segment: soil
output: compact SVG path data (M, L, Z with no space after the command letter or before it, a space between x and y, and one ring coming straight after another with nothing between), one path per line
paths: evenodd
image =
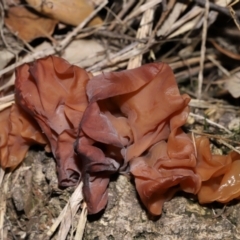
M240 239L240 203L234 201L226 206L218 204L203 206L198 203L194 196L184 195L177 194L171 201L164 204L163 213L159 218L154 218L149 216L139 200L132 181L128 175L119 175L112 179L109 188L109 201L106 210L98 215L88 216L88 220L86 225L83 239L88 240L109 240L136 239L140 240L147 239L162 239L166 240L175 239L206 239L210 240L225 239ZM59 189L57 180L56 169L56 165L54 159L42 150L32 148L29 152L23 164L15 171L11 175L9 179L9 190L7 196L7 211L5 215L5 222L4 229L7 234L6 240L27 239L34 239L38 240L49 239L45 234L59 215L73 192L74 188ZM73 232L77 223L74 223L72 227ZM58 239L56 235L50 239ZM67 239L71 239L71 234L69 234Z

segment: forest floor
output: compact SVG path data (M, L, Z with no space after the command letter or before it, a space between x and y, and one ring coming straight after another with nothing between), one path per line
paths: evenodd
M1 15L0 66L0 111L14 104L14 92L15 68L26 62L53 54L62 57L71 63L90 71L95 75L104 72L135 68L150 62L165 62L173 69L181 94L186 93L191 97L189 118L184 129L189 133L210 138L212 151L219 154L226 154L233 150L240 153L240 65L240 28L239 24L240 14L240 3L234 3L224 0L213 1L203 0L184 1L172 0L127 0L116 1L92 0L92 8L87 12L84 0L78 2L80 11L71 16L63 10L64 6L58 6L58 1L49 1L55 12L51 12L46 20L45 14L32 6L32 1L19 1L3 0L0 4ZM45 153L43 148L33 146L23 161L14 171L0 169L0 240L30 239L86 239L104 240L123 239L215 239L240 239L240 203L236 200L226 204L214 203L202 206L194 196L180 193L164 205L163 212L159 219L149 216L140 201L134 187L134 183L129 176L117 175L112 178L109 188L109 201L106 210L97 215L87 217L86 206L82 200L81 185L64 189L58 187L55 161L51 153ZM20 10L12 9L20 6L41 18L38 22L28 14L21 23L16 13ZM82 19L78 19L82 7L84 9ZM44 5L46 1L38 2Z

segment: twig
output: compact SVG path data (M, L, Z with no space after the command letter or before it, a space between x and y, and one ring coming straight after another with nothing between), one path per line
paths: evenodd
M209 0L206 0L205 5L205 10L203 26L202 37L201 54L200 65L200 69L198 77L198 90L197 95L198 99L201 99L202 91L203 77L204 63L205 59L206 45L207 32L208 24L209 4Z
M231 75L227 69L222 66L219 62L218 60L217 62L217 60L213 58L214 57L210 55L206 57L215 65L219 68L219 71L220 69L222 73L226 76L230 77Z
M0 111L1 111L11 106L14 102L15 101L11 101L7 103L5 103L0 105Z
M0 167L0 188L4 177L5 172L6 171L1 168L3 167Z
M10 94L10 95L5 96L1 98L0 99L0 104L7 103L13 100L14 100L15 95L14 94Z
M84 201L82 208L82 210L79 220L76 233L75 236L75 238L73 239L77 240L81 240L83 236L84 231L87 218L87 206L85 202Z
M179 61L174 61L176 62L169 63L169 65L173 70L184 67L185 66L190 65L194 65L198 63L199 63L200 59L200 58L198 55L197 57L193 57L186 59L182 60L184 59L180 59ZM208 55L211 56L212 58L216 57L213 55Z
M208 39L209 43L210 41L218 51L227 56L230 58L237 60L240 60L240 55L236 53L230 51L222 47L213 39Z
M236 148L230 144L229 144L225 141L223 139L219 139L220 144L221 143L232 150L240 154L240 151Z
M230 14L231 14L231 16L233 19L238 29L240 30L239 20L238 20L236 16L236 12L233 10L232 6L236 5L235 4L239 2L239 0L236 0L228 6Z
M226 7L223 7L219 5L212 2L209 2L209 9L213 11L215 11L219 13L221 13L227 16L231 17L231 15L229 11ZM206 1L204 0L191 0L200 6L201 7L205 8ZM238 12L236 13L235 11L235 16L239 18L240 18L240 13Z
M54 54L63 50L71 41L86 24L109 2L106 0L81 23L71 32L67 35L65 39L63 39L57 47L51 47L41 51L28 55L24 58L16 63L13 64L0 71L0 76L1 76L6 73L11 71L17 67L23 64L23 63L30 62L36 59L50 55Z
M192 139L192 141L193 143L195 156L197 156L197 152L196 141L195 136L193 130L191 133L192 137L191 135Z
M58 239L65 239L66 236L70 228L72 221L72 216L76 216L75 215L78 209L83 198L82 193L82 181L75 190L68 202L62 211L59 216L51 227L46 234L47 236L51 237L56 230L60 223L61 223L61 226L58 235Z
M150 8L143 14L142 19L139 26L137 34L137 39L140 39L148 37L151 33L152 29L152 24L154 13L153 8ZM143 56L144 55L140 54L134 57L129 60L129 63L127 68L130 69L135 68L141 66L142 62L142 58ZM135 48L143 48L144 46L144 44L140 44Z
M5 175L3 185L1 185L0 190L0 239L4 240L4 221L6 209L6 198L8 190L8 185L9 181L8 181L11 174L12 173L9 173Z
M123 21L121 20L122 18L126 13L133 5L135 2L135 0L131 0L126 3L126 4L118 14L116 20L113 22L112 23L109 27L108 30L110 31L114 29L117 23L117 21L118 23L120 18L121 22Z
M191 67L190 69L186 70L184 70L175 74L175 76L177 80L178 83L184 82L186 79L187 78L191 78L193 76L198 74L199 72L199 68L201 67L197 66L195 67ZM210 69L214 67L214 64L212 63L205 63L204 68L205 70Z
M147 39L137 39L134 37L129 36L125 34L118 33L118 32L104 30L100 30L94 33L93 34L93 35L98 36L109 38L116 39L121 39L131 41L138 41L140 43L146 43L147 41Z
M228 111L239 111L239 107L237 106L228 105L223 101L219 100L211 101L207 100L209 101L202 100L192 99L191 100L188 106L203 109L214 108L223 109L227 112Z
M239 142L229 139L227 139L221 136L217 135L210 134L204 133L203 133L193 130L190 131L196 134L205 136L209 138L213 138L216 139L222 144L226 146L232 150L235 151L240 154L240 151L238 149L231 145L226 142L226 141L234 143L239 145Z
M207 118L200 115L195 114L190 112L190 113L189 115L197 119L204 120L210 124L211 125L219 128L230 134L232 133L232 132L223 126L212 121Z
M138 42L135 42L128 45L124 48L118 52L117 53L109 54L109 58L101 60L101 61L86 69L88 71L95 72L103 68L104 67L115 64L120 61L124 61L127 57L128 60L130 56L131 57L134 56L133 51L138 44ZM136 55L140 53L140 50L135 54Z
M149 0L151 1L145 1L147 2L139 7L138 8L138 9L130 14L125 18L124 22L126 22L131 19L146 11L148 9L149 9L162 2L162 0L151 0L153 1Z
M4 27L3 28L4 24L4 20L5 14L4 10L4 6L0 1L0 12L1 10L0 14L1 18L0 16L0 32L1 38L7 50L12 53L15 57L17 60L17 55L11 48L8 44L5 38L3 31ZM4 4L4 1L3 3Z
M162 12L161 16L154 29L152 32L151 37L150 36L149 41L147 45L149 45L151 40L155 38L156 35L157 37L157 33L159 28L163 23L171 11L174 6L174 5L176 2L176 0L170 0L168 3L167 8L166 10Z

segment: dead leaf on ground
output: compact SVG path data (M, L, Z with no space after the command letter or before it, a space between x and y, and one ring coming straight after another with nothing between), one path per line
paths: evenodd
M238 72L236 73L230 77L228 79L225 85L225 89L227 89L231 95L235 98L236 98L240 97L240 72Z
M26 0L31 7L32 7L41 13L46 15L52 18L60 21L64 23L76 26L80 23L87 17L90 15L90 14L94 9L90 1L84 0L71 0L67 1L63 0L51 0L51 2L39 0ZM102 21L99 17L95 17L89 24L90 26L97 25L102 23Z
M37 38L42 37L50 37L53 32L55 27L58 21L43 17L35 14L31 12L27 9L21 6L17 6L15 7L10 7L4 20L5 21L5 25L16 35L21 39L27 42L29 42Z

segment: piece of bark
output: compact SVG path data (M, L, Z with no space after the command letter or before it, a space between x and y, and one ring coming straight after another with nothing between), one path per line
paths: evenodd
M149 218L136 196L136 191L133 185L126 177L121 175L117 180L110 183L109 192L109 202L105 212L100 218L89 218L85 229L84 240L90 240L94 239L101 240L128 240L132 239L143 240L170 240L181 239L189 240L196 239L203 240L238 239L240 236L240 220L239 211L240 203L226 207L225 212L222 205L210 205L206 206L200 205L194 200L188 196L176 196L170 201L165 203L163 209L163 213L159 218L153 219Z

